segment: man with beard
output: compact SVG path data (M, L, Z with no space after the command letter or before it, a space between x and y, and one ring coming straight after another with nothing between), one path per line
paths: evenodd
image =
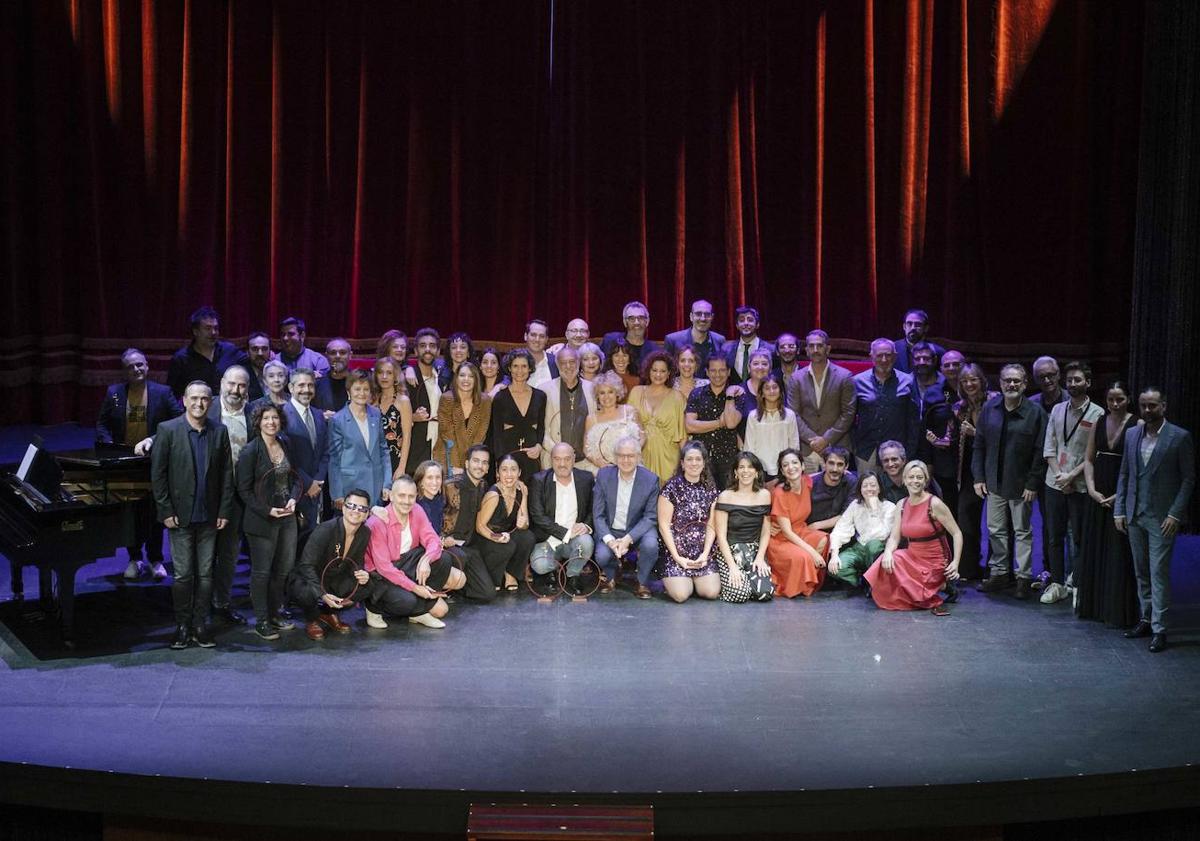
M131 448L136 455L149 454L159 424L178 416L182 410L168 387L148 380L148 362L140 350L129 348L121 356L126 382L110 386L102 403L96 427L96 441L100 443L124 445ZM124 573L124 579L133 580L151 573L156 580L162 580L167 574L163 564L163 527L156 519L152 498L138 503L136 513L136 543L128 547L129 563ZM146 547L146 561L142 560L142 542Z
M247 352L249 360L248 370L250 375L250 382L247 399L251 402L261 399L267 392L264 367L267 362L277 358L271 349L269 336L265 332L257 331L250 334L247 341Z
M298 368L290 375L291 397L282 407L283 431L291 442L290 451L293 468L299 473L303 486L303 491L295 509L301 518L301 532L313 529L320 520L322 488L325 484L328 470L328 433L323 414L311 405L315 391L315 377L310 369Z
M229 510L228 525L217 533L215 555L212 576L212 607L213 617L229 624L244 624L247 620L231 606L233 583L242 540L242 524L244 513L244 504L235 492ZM231 366L222 377L219 399L213 402L207 413L210 422L224 427L228 432L232 470L236 471L237 459L251 432L251 413L247 399L250 374L242 366Z
M780 376L781 382L787 383L792 376L800 367L798 356L798 340L796 336L788 332L784 332L777 337L775 345L776 350L774 371ZM786 403L786 390L785 393L785 404L794 409L790 403Z
M1138 638L1153 634L1149 650L1156 654L1167 648L1166 630L1170 603L1170 563L1179 526L1186 515L1195 483L1194 446L1190 432L1165 420L1166 400L1160 387L1146 387L1139 396L1139 408L1144 424L1127 429L1114 507L1114 523L1118 531L1128 533L1138 585L1138 594L1141 618L1135 627L1125 632L1126 638Z
M482 548L488 545L476 532L476 521L483 497L487 490L485 479L491 460L489 450L482 443L469 447L464 458L465 469L445 481L443 486L445 499L443 526L441 538L444 551L460 559L462 568L467 578L463 596L474 601L489 602L495 599L497 592L482 556Z
M439 358L440 337L437 331L429 326L417 331L414 337L417 357L414 373L416 384L408 389L413 415L408 461L404 469L409 476L413 475L421 462L431 459L434 444L439 441L437 415L441 394L449 388L449 368L439 371L435 364Z
M527 347L534 359L534 366L528 381L530 386L535 388L559 376L555 357L546 351L548 336L548 327L545 321L538 319L533 319L527 323L524 336Z
M936 363L945 352L945 349L927 339L929 317L923 309L911 309L905 312L903 325L904 337L893 342L896 360L895 367L899 370L910 374L913 369L913 365L911 353L913 346L921 342L926 342L933 349Z
M347 403L346 382L352 348L346 339L338 337L328 342L324 353L329 364L329 373L317 380L313 404L324 412L324 416L327 421Z
M664 348L673 359L677 359L679 352L686 347L691 347L695 352L698 370L705 370L708 358L714 354L719 353L725 342L725 336L711 329L714 313L713 305L708 300L700 299L692 303L689 315L691 326L667 335Z
M544 469L551 466L551 451L556 444L563 442L571 445L573 452L580 456L579 466L585 470L587 461L583 454L585 431L585 422L588 416L595 413L596 407L593 384L579 377L579 354L573 347L565 346L559 353L557 360L559 376L543 384L540 388L547 395L545 432L542 444L541 464Z
M567 323L565 331L566 342L555 344L546 349L546 352L557 357L558 352L565 347L574 348L577 352L590 338L590 328L587 322L581 318L574 318Z
M849 469L850 452L841 446L829 446L825 451L822 471L812 476L812 506L809 518L809 524L812 528L828 532L832 531L849 503L851 494L858 476Z
M283 319L280 323L281 350L277 358L291 371L301 367L311 369L317 378L325 377L329 370L329 364L323 355L305 346L306 334L306 326L304 320L293 316Z
M1046 463L1042 456L1042 443L1045 437L1046 415L1024 396L1027 385L1027 377L1024 367L1016 363L1008 363L1000 371L1002 399L989 401L980 412L973 452L972 474L976 479L973 491L986 501L986 515L991 549L990 576L978 587L981 592L996 592L1007 587L1012 542L1016 542L1017 582L1015 597L1023 600L1030 597L1032 586L1032 534L1030 526L1033 500L1044 481ZM1009 535L1010 521L1013 540Z
M825 467L824 452L831 447L844 447L847 434L855 419L857 401L853 379L848 369L829 361L829 336L824 330L814 329L806 335L806 353L810 361L809 365L796 371L785 381L788 405L795 411L806 472L817 472Z
M201 380L210 386L210 392L215 392L226 369L232 365L248 366L248 356L233 344L219 339L219 316L216 310L210 306L202 306L190 315L191 342L173 354L168 368L167 383L176 398L182 399L185 387L194 380Z
M883 478L881 482L881 498L898 504L908 497L909 493L904 481L903 470L909 458L901 442L890 440L879 444L878 460L883 472ZM935 496L942 498L942 488L935 478L931 476L927 490Z
M774 346L759 337L760 319L759 311L753 306L740 306L735 311L735 324L738 334L737 338L727 341L721 352L728 365L730 382L736 385L744 382L750 377L750 358L753 353L760 350L770 355L774 355Z
M622 309L622 318L625 330L606 333L600 346L606 358L611 358L612 350L620 339L624 338L631 357L630 369L633 373L640 371L641 360L650 354L660 349L656 343L646 337L650 320L647 306L639 301L631 301Z
M703 443L708 451L712 472L719 489L729 484L732 469L736 463L738 426L747 413L747 397L741 386L729 384L729 368L724 356L714 355L709 358L707 368L709 383L695 388L688 397L685 412L685 429L688 435Z
M1048 418L1043 453L1048 467L1043 491L1045 502L1042 512L1049 541L1045 554L1049 564L1050 580L1044 589L1040 601L1045 605L1067 598L1067 539L1071 540L1071 559L1073 563L1081 537L1088 498L1085 478L1083 474L1086 452L1092 429L1104 413L1103 408L1090 400L1088 393L1091 383L1091 369L1086 363L1074 361L1064 367L1069 400L1054 405Z

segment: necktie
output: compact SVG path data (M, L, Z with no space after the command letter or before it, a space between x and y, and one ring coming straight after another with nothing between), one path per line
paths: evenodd
M741 344L742 351L739 369L740 367L739 375L744 381L748 376L748 360L750 349L750 345L746 343Z
M310 441L315 449L316 444L316 438L315 423L310 409L306 406L305 410L304 419Z

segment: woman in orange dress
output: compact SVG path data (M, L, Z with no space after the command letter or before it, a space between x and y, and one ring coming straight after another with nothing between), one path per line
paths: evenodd
M809 596L821 587L825 577L826 555L828 548L828 534L808 527L807 520L811 512L811 478L804 473L802 457L799 451L788 447L780 453L778 460L780 482L773 492L771 514L780 530L770 540L766 555L776 593L790 598L798 595Z

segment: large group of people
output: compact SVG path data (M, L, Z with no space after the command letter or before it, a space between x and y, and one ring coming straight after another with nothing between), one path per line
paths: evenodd
M1195 481L1192 437L1166 419L1167 396L1161 387L1110 382L1095 403L1088 364L1041 357L1031 364L1036 394L1022 363L1001 366L995 393L978 363L928 340L928 315L917 308L904 313L902 338L872 341L868 368L856 374L830 359L830 339L821 329L763 339L757 308L738 307L730 340L713 331L714 306L701 299L691 307L690 325L653 342L647 306L635 300L622 309L623 328L594 343L586 320L568 321L563 342L550 346L548 324L530 320L522 344L504 353L424 326L410 338L398 328L385 333L365 367L354 363L347 339L329 340L323 354L307 347L304 320L284 318L274 352L266 333L252 333L245 349L220 339L218 313L206 306L191 314L191 340L172 357L165 387L150 381L145 355L133 348L123 355L125 382L109 388L97 426L99 438L151 455L154 507L130 552L126 578L164 577L161 532L166 528L174 564L175 648L214 645L209 615L226 623L244 623L229 598L243 537L248 544L255 633L269 640L294 627L286 606L299 606L310 639L350 630L340 612L361 603L370 627L386 627L389 618L440 629L455 599L487 602L538 577L562 574L571 588L590 561L599 572L599 594L613 593L629 566L633 596L744 602L809 596L824 588L866 595L881 609L948 612L965 580L977 580L980 591L1050 604L1071 598L1078 616L1103 621L1164 651L1170 615L1169 564ZM1043 524L1043 573L1034 575L1032 513L1036 504ZM351 570L337 594L325 582L333 567Z

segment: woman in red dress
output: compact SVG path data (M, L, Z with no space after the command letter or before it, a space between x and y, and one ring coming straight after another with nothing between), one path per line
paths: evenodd
M771 514L780 530L770 538L765 558L771 569L771 577L777 593L789 598L799 595L807 597L820 588L824 580L829 535L808 526L807 521L811 513L811 478L803 472L802 456L797 449L787 448L780 453L777 465L781 479L771 495L772 503Z
M913 460L904 465L903 476L909 496L900 503L900 516L895 518L895 525L882 555L863 575L871 588L872 597L879 608L893 610L931 609L935 615L949 615L940 593L947 580L956 580L963 545L962 534L953 516L944 502L926 490L930 480L930 469L921 460ZM908 542L906 548L898 548L902 538ZM952 548L948 544L947 535L952 539Z

